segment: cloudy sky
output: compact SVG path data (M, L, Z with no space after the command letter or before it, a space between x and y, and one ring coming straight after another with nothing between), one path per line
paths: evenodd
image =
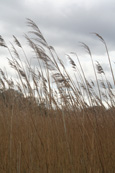
M24 34L28 31L27 23L26 22L26 18L32 19L38 26L42 32L46 39L50 45L54 46L59 55L64 59L64 55L72 51L76 52L80 58L81 61L84 66L84 70L86 70L88 75L91 76L90 63L90 58L85 58L86 54L85 50L81 47L79 42L84 42L90 47L95 60L97 60L101 62L105 68L105 72L109 70L106 54L104 47L97 37L91 34L92 32L96 32L102 36L105 40L108 46L109 51L111 56L112 63L114 66L115 56L115 20L114 22L115 14L115 0L0 0L0 36L1 34L5 40L9 41L12 39L12 35L15 35L20 40ZM6 56L4 50L0 47L1 56ZM5 65L6 62L5 59L1 61L1 65Z

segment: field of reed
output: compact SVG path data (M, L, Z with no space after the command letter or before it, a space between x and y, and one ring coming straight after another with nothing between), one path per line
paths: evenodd
M73 52L67 55L68 60L74 73L72 78L61 58L57 54L54 48L48 44L38 27L32 20L27 19L27 23L31 29L28 35L25 34L25 38L29 47L28 49L31 53L29 56L22 44L14 35L13 38L14 42L8 47L4 39L0 35L0 49L4 49L9 53L8 62L14 73L14 77L9 76L4 70L0 69L0 173L115 173L115 95L114 91L115 85L115 79L112 65L107 46L105 41L99 34L95 33L94 34L103 44L108 60L108 64L112 80L110 82L101 64L94 61L90 48L85 43L81 43L84 49L88 52L92 65L94 73L94 78L91 82L87 78L81 62L77 54ZM31 63L31 56L35 61L35 63ZM77 63L73 60L73 56L76 57Z

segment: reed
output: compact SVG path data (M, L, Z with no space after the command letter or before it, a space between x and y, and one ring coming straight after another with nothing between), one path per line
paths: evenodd
M25 37L29 47L32 51L31 56L36 59L37 65L33 66L27 53L19 40L13 35L14 42L9 47L0 35L0 46L6 49L9 53L8 61L10 66L14 71L16 79L12 78L5 73L1 68L0 71L0 173L19 173L23 172L33 173L44 172L50 173L59 172L70 173L99 172L97 173L106 172L111 173L115 171L115 122L115 118L114 114L115 108L114 86L110 82L102 66L98 61L95 66L93 59L93 56L88 46L84 43L82 43L83 47L87 50L90 55L95 77L95 81L88 81L81 62L77 54L75 53L70 53L67 57L74 72L74 77L72 78L62 60L57 54L54 48L49 45L36 24L31 19L26 19L31 30ZM96 37L97 35L105 45L108 57L111 75L114 83L114 75L109 54L106 43L102 37L96 33ZM78 65L74 59L73 54L78 59ZM98 92L95 90L97 86ZM105 103L108 107L108 109L106 108Z

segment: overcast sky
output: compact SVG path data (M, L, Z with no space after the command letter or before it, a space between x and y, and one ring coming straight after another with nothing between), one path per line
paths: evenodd
M10 40L13 34L19 39L29 30L26 23L26 18L32 19L38 26L42 32L49 44L55 47L56 51L62 56L67 53L74 51L80 55L87 53L80 46L79 42L83 42L87 44L91 49L93 55L105 66L106 70L108 70L107 63L104 46L98 39L98 38L91 34L92 32L96 32L102 36L105 40L108 46L112 61L112 63L114 62L115 52L115 20L114 22L115 16L115 0L0 0L0 35L2 35L4 39ZM81 60L86 66L87 73L90 75L91 74L90 67L85 63L89 63L89 60L84 59L81 56ZM0 48L1 53L5 56L5 52ZM1 62L4 66L6 62L5 60Z

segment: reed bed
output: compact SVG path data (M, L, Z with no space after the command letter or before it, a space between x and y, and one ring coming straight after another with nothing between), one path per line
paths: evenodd
M108 64L110 67L110 72L112 79L112 83L108 80L103 68L99 62L95 63L90 48L85 43L81 43L84 48L88 53L91 58L92 65L94 72L94 80L88 81L81 62L77 54L73 52L67 55L68 60L74 72L74 78L69 74L63 62L57 54L54 48L48 44L38 27L32 20L27 19L27 23L31 29L29 36L25 35L29 47L32 51L32 55L38 64L33 65L30 60L22 45L17 38L13 35L14 43L11 43L11 49L7 45L4 39L0 35L0 46L6 49L9 53L8 61L10 66L15 72L16 78L9 76L0 68L0 173L65 173L115 173L115 115L114 117L115 108L114 89L115 81L113 69L106 43L102 37L98 34L94 33L101 41L105 47L108 59ZM78 64L73 60L73 56L77 58ZM101 80L97 77L100 76Z

